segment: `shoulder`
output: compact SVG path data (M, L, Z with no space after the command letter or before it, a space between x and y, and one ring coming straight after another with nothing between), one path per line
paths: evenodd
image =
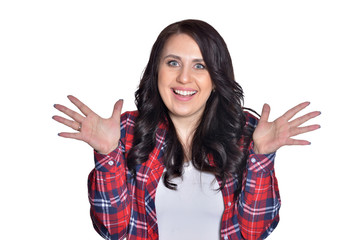
M259 119L259 118L249 111L247 110L245 110L244 113L246 120L245 118L246 122L246 126L254 129L254 127L255 129L258 123Z
M137 110L133 110L135 111L127 111L123 113L122 114L122 118L125 117L126 117L129 118L127 117L133 118L131 117L135 118L138 117L139 114Z
M138 111L126 111L128 112L124 112L121 116L121 132L123 136L131 134L132 136L134 133L134 129L138 115Z
M134 125L135 122L139 114L138 111L128 111L123 113L122 112L121 119L121 124L124 125L130 125L128 124Z
M138 111L128 111L123 113L122 112L121 119L121 139L120 139L122 144L125 149L126 152L130 150L133 144L134 135L135 127L136 120L138 116Z

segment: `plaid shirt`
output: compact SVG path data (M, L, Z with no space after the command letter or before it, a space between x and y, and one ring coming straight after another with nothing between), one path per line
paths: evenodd
M135 181L126 166L127 153L132 146L135 120L138 112L127 112L121 115L121 137L119 147L108 155L101 155L95 151L95 169L90 173L88 181L89 199L91 206L91 216L95 230L104 238L113 240L126 238L132 240L158 239L158 230L155 205L155 197L157 186L163 173L164 165L162 161L167 130L165 125L160 124L156 134L156 145L146 162L137 167ZM274 172L274 162L275 154L262 155L253 153L253 141L249 147L249 157L247 163L247 168L244 174L243 190L235 202L234 193L237 182L235 178L229 178L222 192L223 200L225 209L222 216L220 236L222 240L247 239L264 239L271 233L278 224L279 218L280 199L277 181ZM247 124L256 127L257 119L247 112ZM217 179L221 186L221 181Z

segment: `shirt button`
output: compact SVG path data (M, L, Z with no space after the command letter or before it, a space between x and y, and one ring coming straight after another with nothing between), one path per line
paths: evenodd
M228 206L231 206L231 202L228 202Z
M108 165L112 166L114 163L114 161L110 160L108 163Z
M254 163L256 162L256 159L255 158L251 158L251 162Z
M228 236L226 236L225 235L224 240L228 240Z

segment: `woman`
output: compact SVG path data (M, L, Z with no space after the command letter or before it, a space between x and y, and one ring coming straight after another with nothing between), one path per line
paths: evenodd
M305 140L295 140L290 137L317 129L319 125L298 127L310 119L318 116L321 112L312 112L291 121L292 117L307 106L308 102L302 103L288 111L274 122L268 122L270 107L265 104L259 121L252 115L242 109L243 91L235 80L230 56L226 44L216 30L207 23L196 20L186 20L169 25L161 32L153 46L148 64L135 95L138 111L121 113L122 99L115 104L112 117L108 119L101 118L75 97L69 96L70 101L77 106L84 116L58 104L54 107L69 116L73 121L54 115L55 120L77 130L77 133L59 133L63 137L77 139L86 142L95 149L95 168L89 175L89 197L91 205L91 216L95 229L106 239L207 239L264 239L273 231L279 220L280 199L274 169L275 151L285 145L306 145L310 143Z

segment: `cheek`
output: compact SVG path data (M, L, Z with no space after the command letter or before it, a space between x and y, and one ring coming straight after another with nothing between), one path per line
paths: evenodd
M172 79L174 79L174 75L170 72L166 70L162 70L162 68L160 68L158 74L158 88L160 92L162 91L164 92L169 89L170 86L172 82Z
M213 82L210 77L205 77L202 82L202 87L205 91L210 92L214 89L214 85Z
M164 80L166 79L164 75L159 72L158 77L157 87L158 85L158 91L163 102L165 103L167 98L167 94L169 95L168 91L166 90L168 89L167 85L168 85L166 81Z
M163 68L160 68L158 74L158 88L162 87L160 86L165 86L166 84L166 78L167 80L166 72L161 69Z

